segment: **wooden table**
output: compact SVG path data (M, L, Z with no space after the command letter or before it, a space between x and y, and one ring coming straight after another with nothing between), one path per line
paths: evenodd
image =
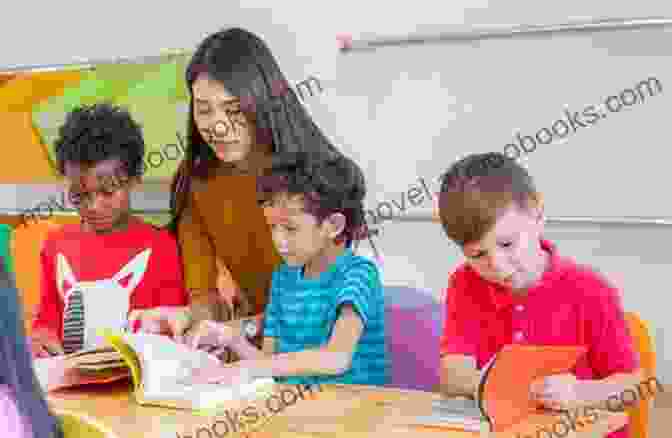
M273 401L270 408L279 412L265 420L261 419L253 423L256 431L246 433L249 438L283 438L287 437L324 438L348 437L352 438L400 436L405 437L477 438L479 433L407 426L411 418L428 414L431 409L431 401L441 397L435 393L353 385L324 385L321 391L315 389L313 397L306 391L304 399L297 397L293 403L289 390L297 394L297 387L278 385L275 395L284 389L287 403L283 409ZM197 415L192 412L157 407L139 406L134 402L127 383L52 392L48 397L50 406L57 411L68 411L91 417L121 438L217 438L246 435L234 428L222 412L214 416ZM623 426L627 420L626 414L601 412L593 424L569 433L560 431L553 438L599 438ZM540 426L522 424L507 431L488 435L493 438L537 438L536 431ZM564 417L545 413L534 416L536 420L552 425ZM254 419L248 410L248 416L241 419L251 423ZM231 407L240 413L249 403L245 406ZM258 403L259 412L264 412L264 403ZM540 437L551 437L541 432Z

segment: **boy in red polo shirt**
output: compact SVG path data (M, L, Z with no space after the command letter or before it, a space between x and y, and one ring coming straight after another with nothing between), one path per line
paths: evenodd
M140 127L125 110L107 103L75 108L67 117L55 145L59 169L67 181L70 201L77 209L82 223L66 225L49 235L41 252L41 302L33 327L31 343L34 356L41 357L72 352L102 344L98 328L125 328L131 311L139 315L152 310L170 308L177 312L189 304L176 243L172 235L130 215L130 193L141 179L145 145ZM154 332L160 332L162 327L154 327Z
M530 175L515 161L499 153L470 155L454 164L443 177L439 197L439 216L446 235L461 248L466 260L451 276L446 295L447 315L440 348L441 359L441 391L444 395L473 397L477 389L480 370L505 344L561 345L585 345L589 351L578 362L572 374L552 376L534 383L530 389L535 399L551 409L606 408L609 396L631 389L641 381L638 358L625 320L619 291L602 276L588 267L560 255L552 243L542 238L544 222L543 203ZM609 438L627 438L627 426L611 434Z

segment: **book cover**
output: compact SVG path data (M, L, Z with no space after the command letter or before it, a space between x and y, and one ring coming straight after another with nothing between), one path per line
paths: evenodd
M518 423L528 416L537 411L537 404L532 398L530 386L537 379L553 375L570 373L577 361L588 350L583 346L560 346L526 345L511 344L502 348L484 369L478 390L478 403L480 411L490 426L490 430L495 432L504 430Z

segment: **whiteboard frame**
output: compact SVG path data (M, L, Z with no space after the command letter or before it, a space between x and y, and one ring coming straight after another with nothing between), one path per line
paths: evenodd
M355 51L369 51L385 47L444 42L460 42L532 36L557 33L578 32L593 32L654 27L661 27L672 25L672 18L662 17L643 17L641 18L617 18L587 21L576 21L562 24L540 25L526 25L511 27L478 27L472 30L460 30L421 35L419 34L402 36L380 37L347 41L343 41L339 51L343 53Z
M672 218L660 217L642 217L632 216L610 217L570 216L554 216L546 218L546 223L556 225L582 224L595 225L615 225L636 226L634 225L647 226L651 225L658 226L672 226ZM434 217L432 209L426 208L419 208L413 212L409 212L402 215L396 215L386 220L397 222L438 222L438 219Z

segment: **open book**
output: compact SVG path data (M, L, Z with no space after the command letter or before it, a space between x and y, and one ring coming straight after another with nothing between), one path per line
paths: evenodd
M127 333L117 334L107 331L104 336L110 347L81 351L65 356L35 360L36 373L43 387L48 391L86 384L104 383L130 377L137 402L143 405L153 405L184 409L212 409L231 401L254 398L255 394L268 393L274 386L273 378L257 379L234 386L218 384L204 384L190 385L182 383L193 371L211 364L218 364L219 360L214 356L206 352L192 349L185 345L180 344L165 336L143 333Z
M105 384L122 380L129 380L131 376L130 369L119 353L112 347L84 349L74 353L54 357L34 359L33 364L37 378L44 391L48 392L85 385Z
M443 427L451 429L458 429L468 431L479 432L487 423L486 417L484 417L476 401L471 399L463 398L452 398L450 399L433 400L431 414L414 419L411 423L417 425L423 425L433 427Z
M538 404L531 398L530 386L536 379L558 374L570 373L577 361L587 350L582 346L541 346L512 344L502 348L481 371L481 376L475 400L458 398L438 400L433 403L431 415L415 419L414 424L452 428L472 431L489 430L495 432L505 430L519 423L538 410Z

